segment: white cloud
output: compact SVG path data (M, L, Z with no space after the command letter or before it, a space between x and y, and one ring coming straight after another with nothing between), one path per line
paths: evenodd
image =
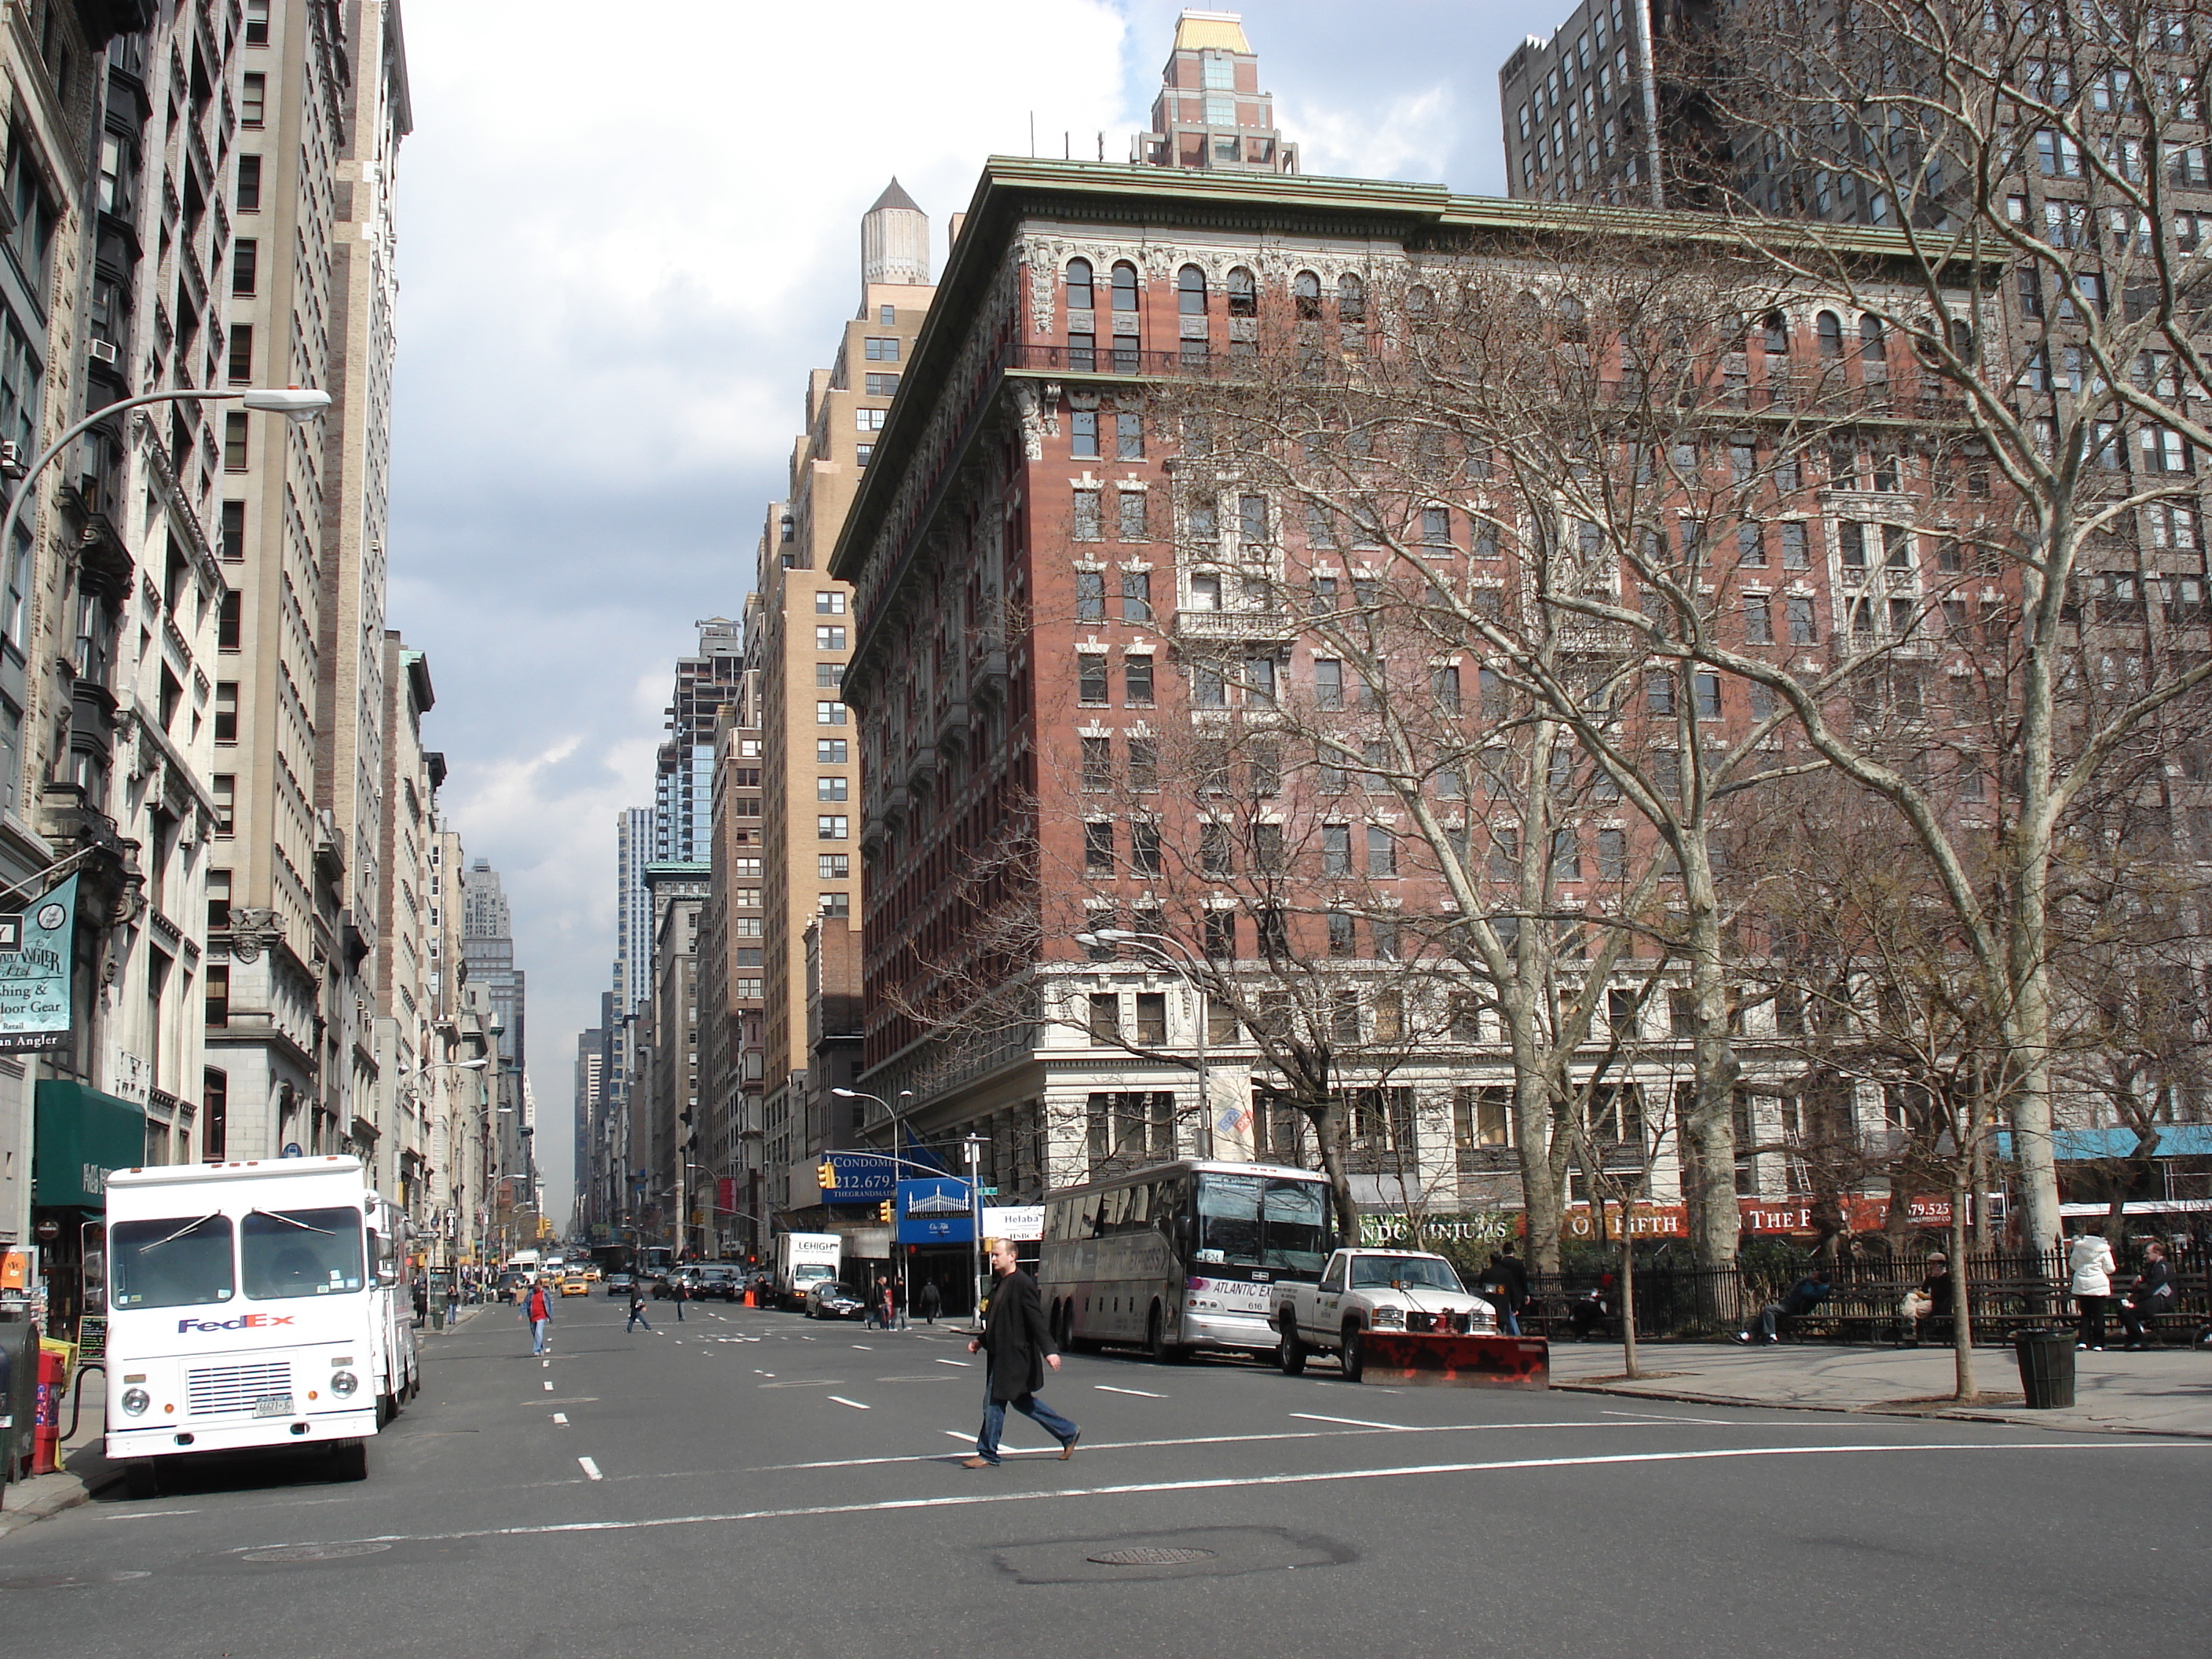
M1445 173L1444 159L1460 141L1462 126L1450 87L1439 84L1394 96L1386 106L1347 106L1286 96L1278 99L1278 118L1285 132L1300 143L1302 167L1307 173L1346 177L1443 182Z

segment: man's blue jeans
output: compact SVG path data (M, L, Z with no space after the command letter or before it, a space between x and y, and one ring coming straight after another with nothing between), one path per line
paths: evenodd
M547 1346L550 1330L550 1320L542 1319L532 1322L533 1354L544 1354Z
M1000 1402L990 1398L987 1387L986 1411L976 1445L977 1455L995 1465L1001 1461L999 1449L1007 1403L1030 1418L1064 1445L1080 1433L1079 1428L1034 1395L1024 1395L1009 1402Z

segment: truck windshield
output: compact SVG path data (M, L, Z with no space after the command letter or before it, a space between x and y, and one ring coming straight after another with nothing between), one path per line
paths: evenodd
M1351 1280L1353 1288L1374 1288L1395 1285L1462 1293L1463 1287L1452 1267L1446 1261L1429 1258L1365 1255L1354 1258Z
M234 1295L232 1224L228 1217L211 1215L198 1218L182 1218L116 1223L111 1230L112 1305L119 1310L201 1305L226 1302Z
M252 1299L283 1299L359 1292L363 1287L362 1218L359 1210L341 1206L279 1212L256 1210L246 1215L240 1226L242 1270L246 1296Z
M1328 1194L1323 1182L1205 1172L1200 1175L1197 1205L1200 1226L1197 1261L1201 1264L1257 1267L1302 1275L1317 1275L1329 1250Z

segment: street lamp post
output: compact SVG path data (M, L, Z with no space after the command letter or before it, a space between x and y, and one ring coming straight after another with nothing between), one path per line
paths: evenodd
M903 1140L908 1137L904 1133L901 1110L880 1097L842 1087L833 1087L829 1092L840 1098L867 1100L883 1108L892 1120L894 1146L890 1158L894 1167L895 1192L899 1170L908 1166L903 1156ZM894 1201L891 1249L897 1270L901 1308L909 1306L910 1285L905 1255L899 1250L896 1235L896 1206ZM901 1090L896 1098L902 1103L915 1098L913 1090Z
M1128 944L1151 953L1151 958L1183 981L1196 1000L1195 1066L1199 1098L1198 1153L1202 1159L1214 1157L1212 1106L1207 1052L1208 994L1196 976L1201 964L1186 945L1167 935L1142 933L1131 930L1109 927L1075 935L1077 942L1089 948L1100 945Z
M981 1191L979 1182L979 1165L982 1143L981 1136L972 1132L963 1140L964 1162L970 1194L972 1300L971 1315L978 1328L981 1327L984 1284L981 1249Z
M430 1073L441 1070L471 1072L483 1070L489 1062L484 1059L463 1061L430 1061L410 1070L404 1069L396 1073L402 1101L412 1097L419 1103L422 1098L420 1080ZM459 1281L454 1226L449 1225L442 1230L446 1268L451 1283L458 1292ZM452 1172L449 1169L447 1178L449 1188L452 1185ZM447 1163L454 1162L448 1153Z

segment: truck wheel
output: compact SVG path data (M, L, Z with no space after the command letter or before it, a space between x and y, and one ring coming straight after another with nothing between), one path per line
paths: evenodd
M161 1496L161 1479L158 1467L151 1462L142 1461L128 1464L125 1472L125 1494L131 1501L150 1501Z
M377 1428L380 1431L396 1416L398 1408L392 1395L380 1395L376 1397L375 1408L375 1421Z
M366 1444L361 1440L339 1443L334 1449L332 1456L332 1480L343 1483L365 1480L368 1473Z
M1347 1323L1342 1329L1340 1353L1342 1373L1346 1381L1356 1382L1361 1381L1364 1370L1364 1346L1359 1328L1355 1324Z
M1298 1334L1295 1314L1286 1311L1281 1317L1276 1362L1285 1376L1296 1376L1304 1374L1308 1356L1306 1348Z

